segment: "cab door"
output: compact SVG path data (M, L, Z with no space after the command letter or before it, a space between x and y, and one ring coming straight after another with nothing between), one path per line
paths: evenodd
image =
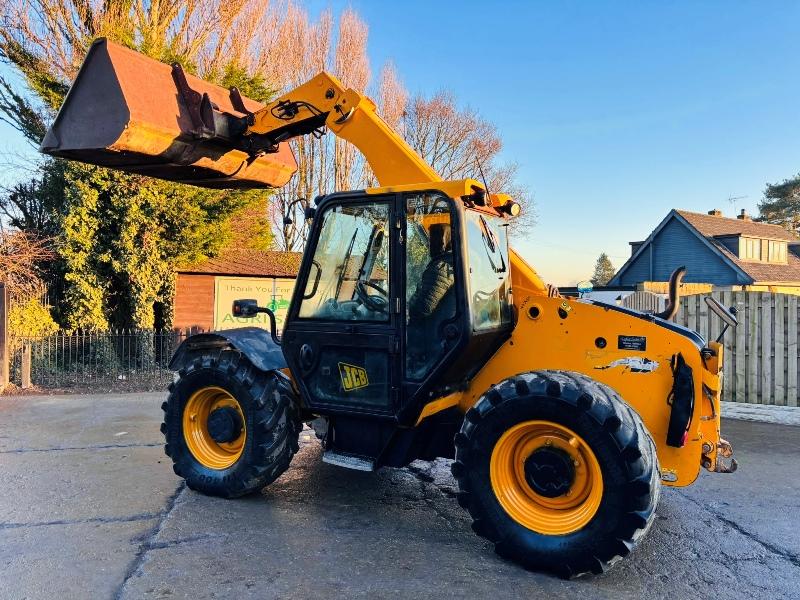
M301 269L283 336L284 353L309 408L322 414L353 413L393 416L398 407L398 293L397 274L398 215L396 195L359 195L333 195L322 202L312 225L309 245Z

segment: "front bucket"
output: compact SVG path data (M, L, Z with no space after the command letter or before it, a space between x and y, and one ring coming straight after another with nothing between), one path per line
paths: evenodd
M280 187L287 183L298 167L288 144L280 144L278 151L248 160L248 155L219 141L201 139L195 135L191 117L173 78L172 67L102 38L93 43L55 120L42 142L40 150L51 155L163 179L214 188L253 188ZM233 107L229 91L186 74L189 86L200 94L207 93L210 99L222 111L237 116L245 116ZM245 108L253 113L264 106L247 98L242 98Z

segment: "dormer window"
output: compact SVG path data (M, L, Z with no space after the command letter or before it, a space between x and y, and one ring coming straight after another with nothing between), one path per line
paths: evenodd
M776 241L770 240L768 243L768 262L787 263L787 243L784 241Z
M742 250L741 258L745 260L752 260L761 261L761 240L752 238L743 238L741 246Z
M779 240L770 240L759 238L755 238L741 237L739 245L740 252L739 257L741 260L787 264L787 242Z

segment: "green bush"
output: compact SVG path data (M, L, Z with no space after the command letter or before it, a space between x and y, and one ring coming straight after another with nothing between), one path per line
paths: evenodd
M37 299L33 298L21 303L14 305L10 308L8 317L9 331L12 337L42 337L50 335L58 331L58 326L51 316L50 307L43 304Z

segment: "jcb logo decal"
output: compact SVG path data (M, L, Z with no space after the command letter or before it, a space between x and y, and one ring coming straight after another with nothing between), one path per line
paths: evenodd
M350 391L362 388L369 385L366 369L360 367L344 363L338 363L339 367L342 384L345 391Z

